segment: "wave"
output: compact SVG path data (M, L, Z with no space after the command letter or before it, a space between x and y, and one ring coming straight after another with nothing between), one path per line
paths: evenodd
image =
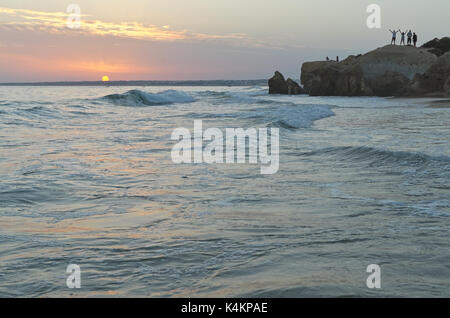
M347 160L364 161L372 164L381 165L390 164L414 166L423 166L432 163L437 163L446 165L450 165L450 157L444 156L431 156L427 154L403 151L394 151L364 146L345 146L343 147L330 147L310 152L299 154L302 156L314 156L318 155L323 156L338 156Z
M248 94L241 92L214 91L204 91L198 93L200 97L211 99L212 104L221 104L228 103L226 104L234 103L238 104L242 103L251 104L258 102Z
M199 92L198 95L202 98L210 99L210 103L217 105L232 104L237 104L254 105L259 108L238 114L232 114L232 116L238 116L248 119L254 119L259 122L265 123L266 125L289 129L309 128L313 125L315 121L336 115L331 109L333 105L302 104L301 96L283 96L283 98L268 95L267 89L258 88L245 91L235 92L221 91L207 91ZM262 108L257 106L263 106Z
M313 125L315 121L329 117L333 116L335 115L330 106L326 105L298 105L296 106L282 107L268 113L269 120L269 124L277 127L289 129L309 128Z
M168 90L156 93L152 93L146 92L139 90L131 90L127 92L122 94L113 94L105 96L102 99L106 100L114 104L124 106L151 106L166 105L178 103L191 103L196 101L193 97L186 93L182 91L172 90Z
M190 118L201 119L224 119L229 118L250 120L259 125L263 124L264 125L288 129L310 128L314 123L317 120L323 119L335 115L330 106L326 105L284 105L286 106L249 109L249 110L242 112L212 113L196 113L198 112L188 113L186 116Z
M204 91L197 93L201 98L205 98L209 99L211 103L216 105L227 104L259 104L263 105L268 104L274 104L295 105L295 103L291 101L278 100L270 99L267 93L267 89L259 89L257 90L244 90L239 92L217 91Z

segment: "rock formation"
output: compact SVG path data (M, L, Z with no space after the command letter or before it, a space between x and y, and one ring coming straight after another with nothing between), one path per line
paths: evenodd
M421 74L417 74L407 90L407 95L419 95L421 96L431 94L438 92L443 92L446 81L450 75L450 52L448 52L438 58L428 69L425 73Z
M286 80L278 70L269 81L269 94L308 94L314 96L435 96L450 95L450 37L440 39L435 39L426 43L420 48L410 46L388 45L374 50L362 55L352 55L340 62L334 61L319 61L302 63L301 82L303 88L290 78Z
M313 96L322 95L353 96L360 95L370 95L372 92L367 92L362 79L363 75L362 70L358 65L348 65L348 64L327 61L325 62L312 62L303 64L302 69L301 81L304 86L305 91Z
M450 75L448 79L447 79L445 84L444 87L445 96L450 97Z
M300 85L296 82L290 78L289 77L286 81L286 82L288 89L288 94L290 95L294 95L303 94L304 92Z
M390 45L374 50L363 55L351 56L340 62L331 61L309 62L304 63L302 67L301 82L307 94L318 96L418 96L438 94L442 95L444 91L444 85L450 75L450 52L445 53L438 57L435 52L429 52L435 48L444 53L448 41L444 38L433 42L436 47L427 47L417 48L410 46L398 46Z
M287 94L292 95L301 94L303 93L303 89L293 80L289 78L286 81L284 77L280 72L276 71L273 77L268 81L269 89L269 94Z
M450 37L445 37L441 39L436 38L422 45L422 48L428 48L430 52L438 56L444 55L445 53L450 52Z
M391 71L386 71L383 75L379 75L369 81L369 85L373 95L378 96L389 96L404 95L406 91L405 89L410 81L406 76L400 73L395 72Z
M283 75L278 71L276 71L273 77L269 79L268 83L269 87L269 94L287 94L288 92L287 84L285 80Z

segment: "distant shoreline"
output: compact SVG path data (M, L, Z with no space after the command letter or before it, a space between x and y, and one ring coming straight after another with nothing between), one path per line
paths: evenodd
M148 81L144 80L130 81L111 81L107 82L95 81L83 81L61 82L35 82L13 83L0 83L0 86L107 86L178 86L247 86L262 85L267 86L267 79L258 79L256 80L188 80L172 81L152 80Z

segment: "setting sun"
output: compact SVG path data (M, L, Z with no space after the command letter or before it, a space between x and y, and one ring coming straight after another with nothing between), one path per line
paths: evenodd
M102 77L102 81L105 82L109 81L109 77L105 75L105 76Z

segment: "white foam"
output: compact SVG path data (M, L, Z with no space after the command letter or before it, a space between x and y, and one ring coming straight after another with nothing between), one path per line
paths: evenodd
M298 105L296 106L292 106L282 107L272 111L269 114L271 121L275 124L289 128L308 128L313 125L314 121L329 117L334 115L329 106L325 105Z
M127 106L142 106L165 105L179 103L190 103L195 102L194 98L188 94L182 91L172 90L168 90L156 93L151 93L138 90L131 90L122 94L116 94L105 96L105 99L109 100L115 104Z

